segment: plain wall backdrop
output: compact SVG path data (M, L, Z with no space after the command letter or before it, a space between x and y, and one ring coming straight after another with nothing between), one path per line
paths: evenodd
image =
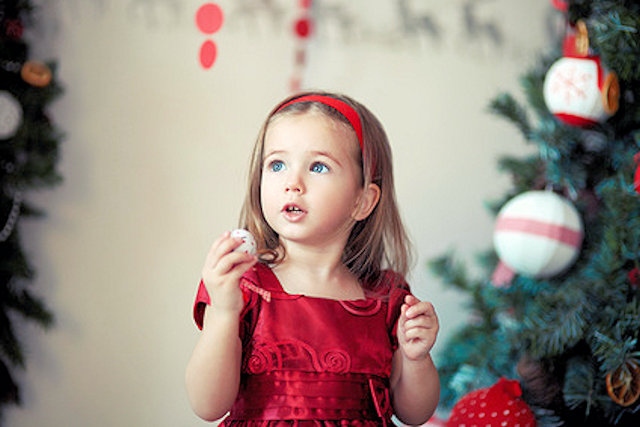
M192 0L41 0L36 15L37 28L31 31L32 59L57 60L59 79L66 92L50 109L51 118L65 134L59 167L65 183L54 189L27 195L30 201L48 212L46 218L21 222L26 251L37 273L33 286L53 311L57 322L47 333L28 323L19 331L28 357L26 370L19 375L24 405L7 410L6 425L13 427L51 426L70 427L146 426L167 427L205 425L191 412L184 388L184 369L198 335L190 314L202 263L211 242L223 231L235 227L244 191L249 154L259 127L271 107L288 94L297 41L290 26L299 14L299 1L216 1L227 17L221 30L208 37L195 26L194 13L204 2ZM467 259L491 246L493 222L483 203L503 195L510 181L497 170L496 160L503 154L523 155L530 149L514 127L487 112L488 102L502 90L521 96L518 80L552 39L553 9L542 0L438 0L420 1L314 1L318 17L315 36L309 41L303 87L342 91L365 103L384 123L393 145L398 202L416 247L417 261L410 281L416 294L435 303L442 326L435 356L451 332L468 318L463 297L431 277L426 262L452 248ZM217 63L207 71L198 64L198 49L207 38L218 45ZM431 17L440 29L438 38L432 35L422 17ZM499 46L489 37L496 28L503 37ZM402 20L402 12L409 11L414 20Z

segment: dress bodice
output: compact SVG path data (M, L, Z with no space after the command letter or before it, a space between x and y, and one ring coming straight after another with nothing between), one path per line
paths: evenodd
M392 413L389 386L392 356L397 346L395 331L401 303L409 289L404 282L391 282L379 292L362 300L345 301L287 294L272 271L267 265L259 264L243 276L241 283L246 303L241 316L241 337L243 345L243 356L241 385L237 398L225 423L251 425L289 421L296 424L313 421L354 425L389 425ZM204 304L209 303L206 289L201 282L194 311L196 322L201 326Z

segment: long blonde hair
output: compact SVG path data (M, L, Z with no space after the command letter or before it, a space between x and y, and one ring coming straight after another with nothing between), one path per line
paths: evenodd
M363 149L360 157L362 173L362 184L365 188L371 183L378 185L381 191L380 199L374 210L366 219L356 222L347 241L342 258L343 263L358 279L365 288L372 290L377 286L383 269L389 269L404 277L409 271L412 261L412 249L397 206L393 177L392 153L386 133L380 122L365 106L345 95L318 91L297 94L282 101L272 109L261 127L253 150L248 178L248 188L240 218L240 226L246 228L255 236L262 262L275 263L281 262L284 252L277 234L267 223L262 212L260 193L262 173L264 138L268 127L275 118L288 114L298 114L314 109L321 112L329 118L350 125L346 118L334 108L320 102L308 101L295 103L282 107L294 99L309 95L319 95L331 97L345 102L357 112L362 123Z

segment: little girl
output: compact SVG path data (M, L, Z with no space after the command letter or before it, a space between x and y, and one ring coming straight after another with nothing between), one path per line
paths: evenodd
M247 192L240 223L257 238L258 256L233 250L242 243L227 232L214 242L205 260L194 309L195 322L202 332L187 367L186 382L189 399L196 415L211 422L229 413L222 425L247 426L327 425L336 426L390 426L394 414L403 424L424 424L434 412L439 398L439 377L430 355L439 327L433 306L414 297L404 279L409 265L410 251L395 199L390 148L383 127L367 108L346 96L321 92L298 94L277 105L266 118L254 147Z

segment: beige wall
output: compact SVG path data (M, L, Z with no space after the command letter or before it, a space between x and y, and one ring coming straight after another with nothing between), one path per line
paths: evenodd
M284 11L279 31L263 12L253 16L230 13L246 2L223 0L216 2L229 14L222 30L213 37L219 48L218 62L208 72L198 67L197 51L205 37L195 28L193 16L201 1L122 0L44 0L34 57L56 59L65 93L51 111L52 118L66 134L59 168L66 181L57 189L30 195L30 199L49 212L46 219L22 223L25 245L38 273L34 286L56 314L58 324L46 334L31 325L22 330L29 368L21 377L24 405L7 413L7 426L94 426L144 426L167 427L204 425L191 413L183 387L183 370L198 335L189 315L204 255L214 236L235 225L243 193L247 161L256 131L269 107L286 95L293 64L294 39L288 27L297 14L293 1L274 2ZM461 296L440 286L427 272L426 261L454 247L467 257L490 246L493 222L482 202L504 194L509 179L496 171L496 156L507 153L519 154L528 149L514 128L485 112L488 101L500 91L509 90L520 96L517 80L547 41L548 2L538 0L478 2L481 17L496 18L508 37L498 50L485 40L466 39L460 13L465 0L413 2L439 19L444 31L439 44L426 37L403 37L392 1L317 1L317 5L342 5L356 20L345 33L332 20L310 46L306 86L343 91L366 103L384 122L394 146L398 199L419 256L412 280L415 293L436 303L442 324L441 344L454 327L466 319Z

